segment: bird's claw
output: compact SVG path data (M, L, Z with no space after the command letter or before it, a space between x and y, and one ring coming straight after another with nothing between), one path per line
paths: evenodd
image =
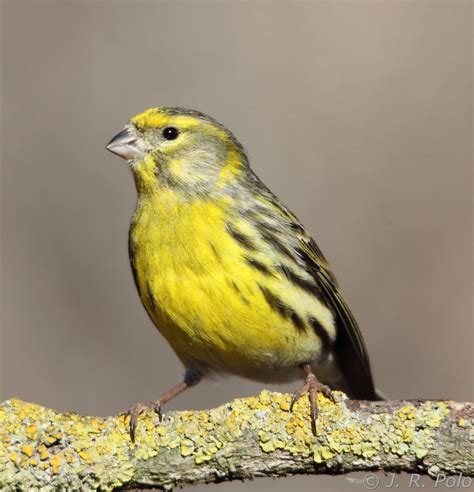
M130 429L129 427L131 441L135 444L135 439L137 422L138 418L143 412L147 410L151 410L155 412L158 416L161 423L163 414L162 413L162 407L159 400L157 401L152 401L146 404L138 403L134 405L125 413L125 418L130 417Z
M310 402L311 420L312 433L316 436L317 432L316 424L318 415L317 392L321 392L325 397L329 399L334 403L335 403L334 395L329 387L319 382L314 374L308 374L304 385L293 394L290 405L290 411L293 411L294 405L304 393L308 393Z

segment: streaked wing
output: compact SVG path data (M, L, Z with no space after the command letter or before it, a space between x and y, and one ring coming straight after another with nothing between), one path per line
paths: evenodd
M378 399L375 392L366 346L356 320L337 286L337 282L321 252L312 238L299 237L299 243L306 268L311 272L332 309L337 321L337 335L334 348L334 352L340 368L352 391L354 397L362 399Z
M261 194L267 203L263 206L258 207L251 212L261 217L265 216L273 228L278 224L278 232L274 234L271 243L276 250L285 251L287 256L290 248L293 261L314 279L314 295L321 299L332 311L336 321L336 339L334 343L334 354L341 371L351 391L350 396L361 399L379 399L376 395L366 347L361 332L355 319L340 291L336 280L323 254L313 239L309 236L300 222L257 178L257 185ZM283 236L286 240L283 245Z

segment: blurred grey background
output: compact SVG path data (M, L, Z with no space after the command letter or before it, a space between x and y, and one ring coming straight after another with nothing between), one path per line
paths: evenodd
M132 114L156 105L180 105L207 112L228 126L248 149L254 169L305 223L329 258L365 336L378 386L391 398L440 397L462 400L473 399L472 292L472 2L448 1L433 2L202 2L22 1L2 2L2 272L1 399L15 396L56 408L98 415L116 414L136 402L150 400L181 380L182 369L175 355L153 327L139 301L129 269L127 254L128 222L135 203L135 190L128 166L103 148ZM210 408L238 396L257 394L264 386L232 379L203 383L172 402L167 408ZM285 480L218 485L221 490L316 490L364 490L362 485L342 477L297 477ZM278 388L283 391L295 390L294 385Z

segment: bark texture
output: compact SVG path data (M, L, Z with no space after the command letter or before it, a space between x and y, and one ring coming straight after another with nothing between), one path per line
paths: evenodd
M59 413L35 404L12 399L0 404L0 487L7 489L100 489L153 487L167 489L182 485L266 476L274 477L297 474L337 474L363 470L403 471L429 475L452 474L474 475L474 404L421 400L407 401L368 402L348 400L344 394L335 392L336 404L318 394L320 410L317 438L311 432L307 398L301 398L293 413L289 412L290 395L264 391L257 397L239 399L212 410L167 412L161 424L155 414L146 413L139 418L136 444L131 443L128 432L128 420L121 416L104 418L83 416L73 413Z

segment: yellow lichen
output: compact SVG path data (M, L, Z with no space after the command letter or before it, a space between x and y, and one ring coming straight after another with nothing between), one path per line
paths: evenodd
M68 477L70 487L109 490L131 480L140 461L160 454L173 453L184 460L191 459L197 464L210 462L216 455L230 457L236 442L240 443L246 433L254 433L263 452L268 453L283 450L293 455L311 458L317 463L337 461L344 452L368 461L382 453L398 456L411 455L422 459L434 445L435 430L450 411L446 404L429 402L420 405L406 404L394 413L381 413L367 416L365 420L358 417L346 406L343 395L335 391L336 405L322 395L318 395L319 415L317 425L318 435L314 436L311 429L308 397L304 396L298 400L293 411L289 411L291 396L263 390L259 396L237 400L218 408L208 411L168 413L161 423L153 412L145 412L139 419L135 444L131 443L129 435L129 418L123 415L104 419L96 417L83 417L73 413L59 414L39 406L11 399L0 407L0 480L15 480L18 467L34 467L38 479L58 480L52 483L55 487L63 477ZM91 474L81 476L85 463ZM468 425L462 419L458 419L458 426Z
M58 454L54 456L49 460L51 466L52 472L52 473L57 474L59 473L59 466L61 465L62 459L61 455L59 454Z
M82 458L84 461L89 462L90 462L90 456L88 452L84 451L80 451L79 453L78 451L78 456Z
M33 455L33 449L31 445L22 445L20 448L21 452L27 456L30 457Z
M279 405L280 409L283 411L289 411L290 409L290 402L288 401L281 401Z
M192 454L194 450L194 444L191 440L187 439L186 439L181 442L180 449L181 455L184 457L188 456Z
M38 437L38 435L37 426L34 424L30 425L26 428L27 437L32 440L36 440Z

